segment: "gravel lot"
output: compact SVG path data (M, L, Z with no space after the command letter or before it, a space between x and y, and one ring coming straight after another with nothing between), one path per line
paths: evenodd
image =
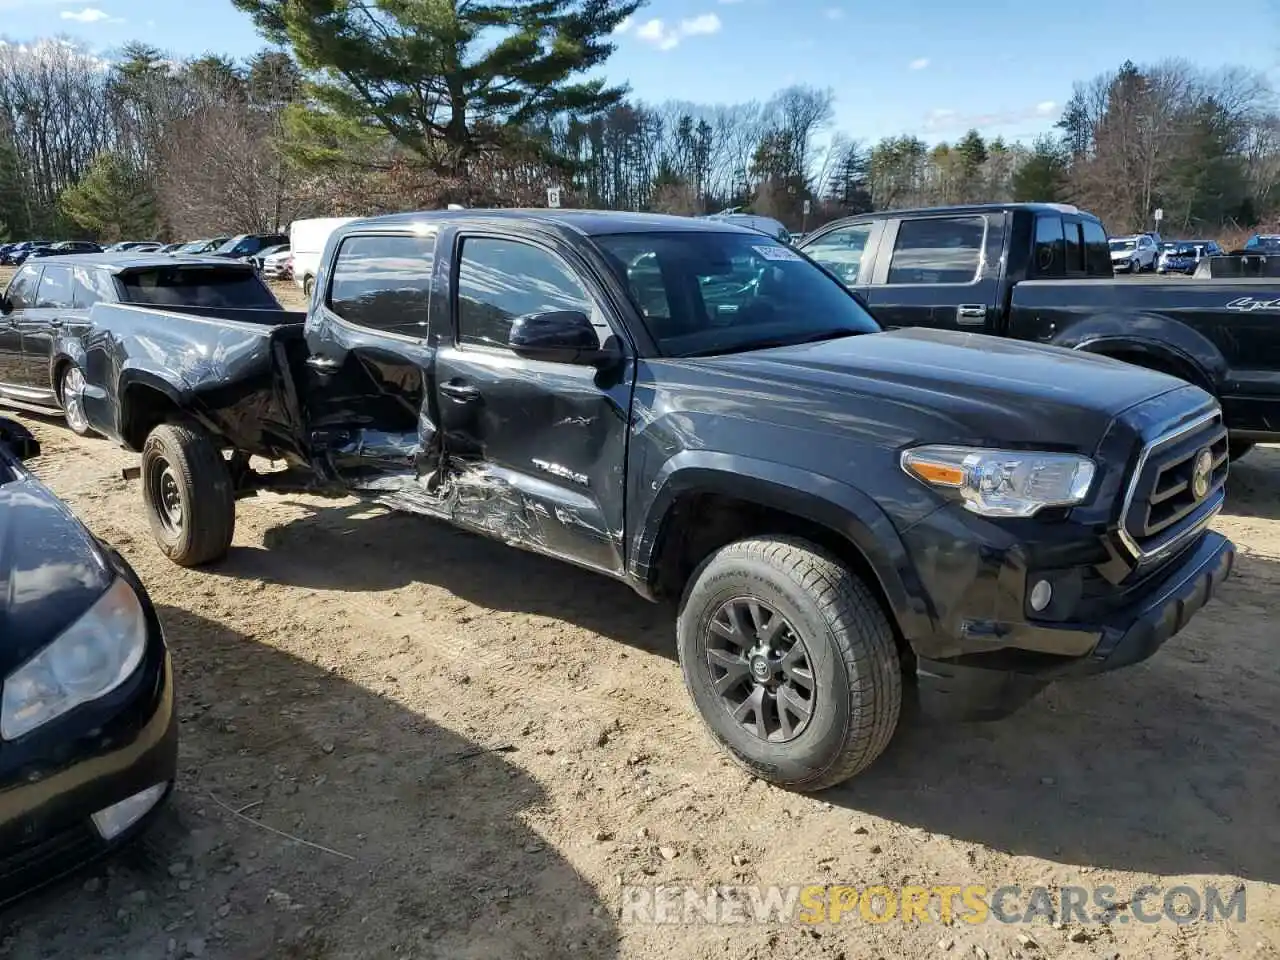
M267 494L241 502L235 545L225 562L197 573L172 566L151 542L137 486L119 476L136 459L100 439L79 440L58 422L22 415L46 447L33 470L134 564L159 605L180 679L182 776L171 813L146 845L0 915L0 956L87 958L476 958L866 958L969 957L1280 958L1280 642L1270 616L1280 617L1280 448L1261 448L1234 469L1227 512L1217 523L1242 549L1238 572L1211 606L1149 663L1091 681L1059 685L1007 722L956 727L909 725L869 773L817 798L798 797L751 780L713 748L687 701L674 655L671 613L604 579L427 521L352 502ZM1019 927L855 922L815 931L780 925L665 927L622 923L619 883L1110 884L1122 895L1145 884L1246 885L1246 923Z

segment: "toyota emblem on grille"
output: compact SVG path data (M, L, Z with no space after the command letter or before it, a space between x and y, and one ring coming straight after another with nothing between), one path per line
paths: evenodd
M1196 500L1201 500L1208 494L1213 466L1213 458L1210 450L1206 448L1201 450L1197 455L1193 467L1191 477L1191 490Z

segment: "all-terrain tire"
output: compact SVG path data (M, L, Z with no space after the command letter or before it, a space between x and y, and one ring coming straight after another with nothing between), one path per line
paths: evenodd
M236 504L231 478L219 447L207 431L197 425L186 422L161 424L148 435L141 452L141 482L151 528L159 548L177 565L191 567L218 560L226 554L234 534ZM175 521L174 500L178 508Z
M847 567L811 543L796 537L744 539L716 551L693 574L682 599L677 622L678 653L686 685L710 733L740 765L757 777L784 788L808 792L830 788L866 769L885 750L896 728L902 705L902 669L893 631L870 587ZM810 719L794 739L779 743L763 739L740 723L715 688L716 676L708 657L713 620L728 601L740 598L761 601L783 616L807 649L814 694Z

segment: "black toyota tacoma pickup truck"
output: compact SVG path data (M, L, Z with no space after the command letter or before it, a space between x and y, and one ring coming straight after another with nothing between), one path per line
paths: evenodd
M466 211L396 215L346 224L328 240L305 325L269 311L222 321L130 306L93 308L86 409L94 428L142 454L138 471L156 542L179 565L217 561L232 542L237 497L263 489L350 493L437 518L613 576L649 598L677 601L677 650L693 701L720 744L759 777L795 789L818 790L863 770L886 746L896 726L905 688L934 713L998 717L1058 678L1104 671L1144 659L1186 624L1230 572L1235 551L1209 524L1222 505L1229 460L1220 407L1209 393L1179 379L1090 354L949 331L882 331L861 303L831 276L779 241L731 224L675 217L566 211ZM282 466L255 468L253 454Z
M1280 311L1280 282L1259 278L1208 281L1173 278L1140 282L1114 278L1106 231L1097 218L1073 206L1054 204L984 204L968 206L880 212L838 220L807 236L799 248L860 295L883 326L959 330L1058 345L1103 355L1169 373L1203 388L1218 397L1230 435L1233 459L1245 455L1256 442L1280 442L1280 336L1275 321Z

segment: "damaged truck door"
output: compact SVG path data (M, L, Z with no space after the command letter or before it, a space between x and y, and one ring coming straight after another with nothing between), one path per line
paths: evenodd
M451 330L440 330L435 362L439 417L448 459L454 519L508 540L612 573L623 571L624 467L634 364L621 333L610 325L606 296L575 251L543 239L503 234L488 226L482 230L446 230L440 247L449 251L448 271L438 273L450 308Z
M436 236L408 233L357 233L345 236L318 278L324 292L309 314L306 326L307 357L297 375L316 469L323 477L354 489L385 492L387 501L412 510L422 499L419 476L427 468L436 439L426 417L427 373L430 369L429 308Z
M345 486L373 494L390 506L446 517L510 541L616 574L623 570L623 468L633 365L606 317L605 298L570 249L556 250L541 240L447 227L442 231L346 233L318 282L325 293L308 320L302 390L317 471Z

